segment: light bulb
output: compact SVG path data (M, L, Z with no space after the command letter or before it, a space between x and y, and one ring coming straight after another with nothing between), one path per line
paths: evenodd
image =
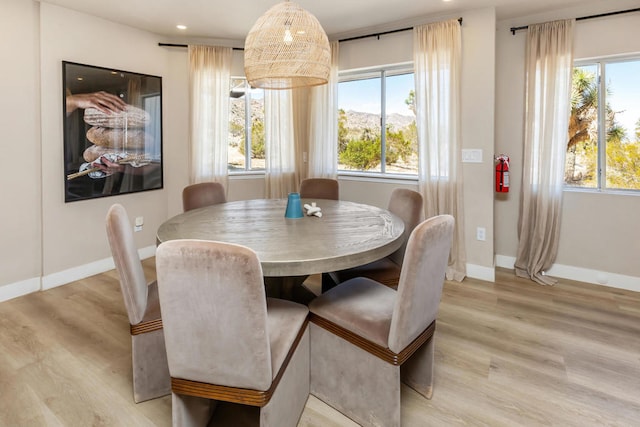
M291 33L290 28L291 27L287 26L286 27L283 40L286 45L290 45L292 43L293 39L293 37Z

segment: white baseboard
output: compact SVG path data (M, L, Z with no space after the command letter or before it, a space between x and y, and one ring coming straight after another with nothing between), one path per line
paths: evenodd
M109 257L104 259L48 275L42 277L42 290L46 290L73 282L90 276L108 271L115 268L112 257ZM138 253L141 259L145 259L155 255L156 245L147 247L138 250Z
M2 302L31 293L39 291L41 286L39 277L29 279L2 286L0 286L0 302Z
M0 302L41 290L46 290L110 270L114 268L113 259L111 257L38 278L34 278L6 285L0 287ZM546 273L551 276L634 291L640 292L640 277L630 276L584 268L556 264ZM495 268L487 267L471 264L466 265L468 277L491 282L495 282ZM495 260L495 267L514 269L515 257L496 255ZM140 258L145 259L155 255L156 246L149 246L138 250Z
M487 267L478 265L470 264L466 264L467 277L491 282L495 282L495 269L492 267Z
M143 248L139 249L138 252L140 259L143 260L155 256L157 246L153 245L154 246L150 246Z
M515 257L511 257L502 255L495 255L495 266L498 267L510 269L514 269L515 261Z
M554 264L545 274L550 276L616 288L640 292L640 277L629 276L620 274L579 267L558 264ZM514 269L515 257L496 255L496 266L510 269Z
M108 271L115 268L112 257L104 259L41 277L38 277L0 286L0 302L42 290L46 290L80 280L90 276ZM141 259L145 259L155 255L156 245L139 249L138 253Z
M112 258L106 258L101 260L82 265L58 272L43 276L42 281L42 290L47 290L79 280L84 278L110 270L114 268L114 264Z

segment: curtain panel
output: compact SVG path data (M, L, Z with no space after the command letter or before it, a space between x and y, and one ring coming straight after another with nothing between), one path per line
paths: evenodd
M541 284L554 284L555 280L543 274L551 267L557 255L560 230L560 219L564 180L564 171L570 109L573 61L573 39L575 20L571 19L528 26L526 58L525 122L522 183L518 229L519 241L515 265L516 274L521 277L527 277Z
M222 183L227 191L228 171L227 167L228 159L227 154L228 148L230 74L232 55L232 48L224 47L188 45L189 62L190 120L189 147L189 180L191 184L200 182L213 181Z
M311 111L309 146L308 178L337 178L337 171L338 157L337 153L338 141L338 80L339 42L334 41L330 43L331 53L331 66L328 84L311 88Z
M265 192L266 198L286 198L289 192L297 192L300 180L298 171L296 167L296 150L294 136L292 90L265 90L265 186Z
M461 70L461 31L458 19L413 27L414 51L416 120L418 134L419 156L419 188L425 200L425 216L430 217L442 214L451 214L456 220L454 235L447 272L447 279L461 281L466 275L466 257L464 237L464 217L460 151L460 92Z

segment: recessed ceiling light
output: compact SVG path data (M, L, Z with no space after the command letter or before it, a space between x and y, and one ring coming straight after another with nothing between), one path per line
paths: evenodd
M180 24L179 24L175 26L177 27L176 28L180 30L186 30L187 28L187 26Z
M84 80L83 77L79 76L80 77L77 77L78 82L79 81L83 81Z

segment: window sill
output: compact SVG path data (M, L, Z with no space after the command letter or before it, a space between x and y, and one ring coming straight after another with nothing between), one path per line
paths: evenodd
M418 175L383 174L377 173L356 172L338 171L338 179L348 181L363 181L374 182L399 183L404 182L408 184L416 184L418 181Z
M265 170L262 170L258 171L253 171L233 172L228 174L229 179L235 180L252 179L264 178L265 174Z
M573 187L565 186L563 188L563 192L574 193L599 194L612 195L633 196L635 197L640 196L640 190L634 190L612 189L603 189L593 188L577 187Z

